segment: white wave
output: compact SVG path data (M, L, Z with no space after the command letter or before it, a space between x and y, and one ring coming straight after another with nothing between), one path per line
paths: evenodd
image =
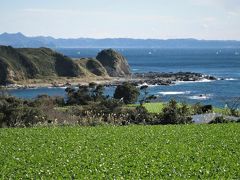
M177 91L179 92L173 91L169 91L165 92L159 92L157 93L165 96L166 95L178 95L189 94L192 92L190 91Z
M211 82L216 80L203 79L195 82Z
M138 71L140 69L132 69L132 71Z
M216 80L203 79L202 80L194 81L175 81L176 86L177 85L182 84L195 83L202 83L209 82L213 82Z
M153 84L155 85L150 84L152 85L145 83L141 84L139 84L138 87L145 86L152 87L156 87L161 85Z
M196 95L188 97L189 99L198 100L205 100L209 99L214 95L210 94L199 94L201 95Z
M61 87L58 88L62 89L66 89L67 87L68 86L65 86Z
M224 80L231 81L235 81L239 79L234 78L227 78Z
M54 87L51 86L46 88L51 89L66 89L67 87L68 86L64 86Z

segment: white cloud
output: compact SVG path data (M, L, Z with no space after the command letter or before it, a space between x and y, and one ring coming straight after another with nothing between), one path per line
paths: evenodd
M206 30L209 26L207 24L204 24L202 25Z
M239 10L240 6L240 1L238 0L190 0L188 1L194 4L194 5L201 6L209 6L213 8L219 8L219 7L230 10L233 9L231 10L235 9L233 10Z
M206 17L203 19L205 22L210 22L208 23L215 22L217 19L214 17Z
M234 16L232 17L240 16L240 12L233 11L229 11L228 13L227 11L228 16Z
M22 11L26 13L40 14L44 13L59 14L75 14L80 12L75 10L69 9L47 9L33 8L29 8L27 9L23 9Z

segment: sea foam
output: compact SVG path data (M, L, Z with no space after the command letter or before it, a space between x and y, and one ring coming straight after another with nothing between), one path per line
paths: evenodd
M165 96L166 95L180 95L189 94L192 92L190 91L169 91L165 92L159 92L157 93Z
M203 79L202 80L196 81L175 81L175 85L185 84L192 83L204 83L209 82L213 82L216 80Z
M224 80L229 81L235 81L239 79L234 78L227 78Z
M196 100L205 100L209 99L214 95L210 94L201 94L199 95L190 96L187 98L191 99Z

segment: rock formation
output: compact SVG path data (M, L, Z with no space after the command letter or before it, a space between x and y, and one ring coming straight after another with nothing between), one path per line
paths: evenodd
M114 77L123 77L131 75L131 73L130 68L126 59L119 53L112 49L107 49L105 50L104 50L99 53L98 54L96 58L105 68L109 76Z

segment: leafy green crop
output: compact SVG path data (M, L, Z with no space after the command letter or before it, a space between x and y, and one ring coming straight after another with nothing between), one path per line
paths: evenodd
M240 179L240 124L220 124L218 125L188 125L166 126L136 126L116 127L112 126L96 127L58 127L42 128L10 129L0 129L0 178L5 179L34 178L42 178L46 179L53 178L62 178L111 179L130 178L137 179L141 178L188 179L196 178L211 179Z

